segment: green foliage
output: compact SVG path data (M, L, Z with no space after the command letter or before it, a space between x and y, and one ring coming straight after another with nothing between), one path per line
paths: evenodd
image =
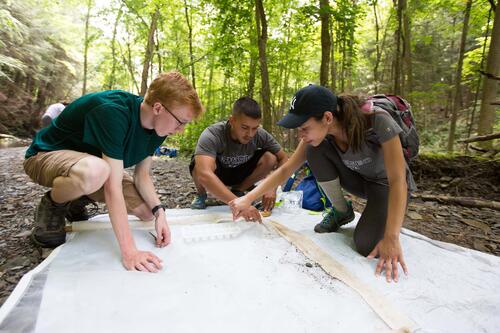
M148 81L162 71L177 70L191 79L191 57L193 57L197 90L206 109L204 117L187 127L183 134L168 139L167 143L188 151L192 150L201 132L212 123L228 118L233 101L243 95L250 95L260 102L260 68L258 56L254 1L206 0L108 0L94 3L91 9L90 26L91 39L88 69L88 92L114 88L139 93L146 45L153 13L159 11L158 27L155 36L155 46ZM274 123L286 112L292 95L298 89L310 83L318 83L321 58L320 13L330 13L333 55L330 65L334 67L336 92L349 91L391 93L393 84L394 32L397 26L394 1L376 0L379 29L379 49L378 80L375 81L374 68L377 60L373 1L330 0L328 7L319 9L319 1L307 2L296 0L264 0L264 7L268 24L267 61L271 91L271 110ZM20 2L8 1L0 2L0 83L13 83L29 91L29 95L40 103L40 108L62 97L78 97L81 87L86 1L66 0L55 2L47 0L26 0ZM412 90L406 97L411 99L424 146L437 149L444 147L449 119L443 115L451 109L452 94L465 2L450 0L407 1L411 28ZM461 138L467 134L468 107L475 92L482 57L489 7L489 0L478 0L473 3L463 71L464 112L460 114L457 133ZM190 55L186 9L193 33L193 49ZM272 130L277 137L284 139L288 133L276 127ZM37 95L41 88L49 90L44 100L38 99Z

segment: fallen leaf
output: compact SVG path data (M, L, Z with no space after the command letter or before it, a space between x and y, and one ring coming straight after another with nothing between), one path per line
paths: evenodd
M475 227L480 229L486 234L491 233L491 228L486 224L482 222L474 220L461 218L463 219L459 219L459 221L470 226Z
M407 213L407 215L410 219L415 220L422 220L423 218L420 214L416 212L411 211Z
M475 249L482 252L489 252L489 250L486 246L485 242L481 240L474 240L473 245L474 249Z

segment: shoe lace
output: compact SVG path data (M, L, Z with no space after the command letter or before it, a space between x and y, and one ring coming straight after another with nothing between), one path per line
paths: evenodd
M322 219L321 223L324 224L329 224L332 222L330 222L331 220L335 221L335 211L333 208L329 207L322 212L323 221Z
M90 202L91 206L87 207L86 207L89 218L94 216L98 214L99 207L95 201L92 201Z
M86 196L82 196L81 198L77 199L78 200L72 204L78 209L82 210L86 209L87 214L89 218L93 216L97 215L99 207L95 201ZM88 207L86 206L91 205Z

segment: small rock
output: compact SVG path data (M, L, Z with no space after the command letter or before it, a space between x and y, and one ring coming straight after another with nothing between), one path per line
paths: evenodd
M495 251L498 247L497 245L493 243L486 244L487 248L488 247L493 251Z
M42 252L41 257L43 259L45 259L52 253L53 249L47 248L42 248Z
M489 252L489 250L486 246L485 242L481 240L477 239L475 241L474 239L473 245L474 249L475 249L482 252Z
M310 262L308 262L304 265L310 268L314 267L313 266Z
M453 178L448 176L444 176L440 178L440 181L446 182L450 182Z
M30 265L30 261L31 262L29 258L24 256L19 256L7 261L2 267L2 269L7 270L19 267L19 266L24 267Z
M492 233L491 232L492 230L491 229L488 225L482 222L476 220L461 218L463 219L459 219L459 221L470 226L480 229L486 234Z
M19 277L15 276L9 276L5 278L5 282L6 281L12 284L17 284L19 280Z
M423 218L419 213L411 211L410 210L407 214L408 217L413 220L422 220Z
M25 230L27 231L23 231L14 236L16 238L24 238L30 236L31 232L30 230Z

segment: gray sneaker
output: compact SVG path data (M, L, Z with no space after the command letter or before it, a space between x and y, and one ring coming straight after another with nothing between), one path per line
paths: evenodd
M67 212L65 216L67 220L71 222L76 221L84 221L89 219L97 213L98 207L95 201L84 195L84 196L70 202ZM92 204L92 208L90 209L85 206Z
M193 200L190 207L192 209L206 209L207 205L206 202L207 198L207 194L202 194L204 195L196 195L196 196Z
M63 204L58 204L52 201L50 197L50 190L42 198L35 212L35 226L32 230L31 237L32 241L38 246L50 248L54 248L64 243L66 234L65 229L65 215L68 209L69 203Z
M329 210L324 216L323 220L315 226L314 231L318 233L325 233L336 232L341 226L346 224L352 221L355 217L351 201L347 201L348 211L342 213L336 211L332 206Z

